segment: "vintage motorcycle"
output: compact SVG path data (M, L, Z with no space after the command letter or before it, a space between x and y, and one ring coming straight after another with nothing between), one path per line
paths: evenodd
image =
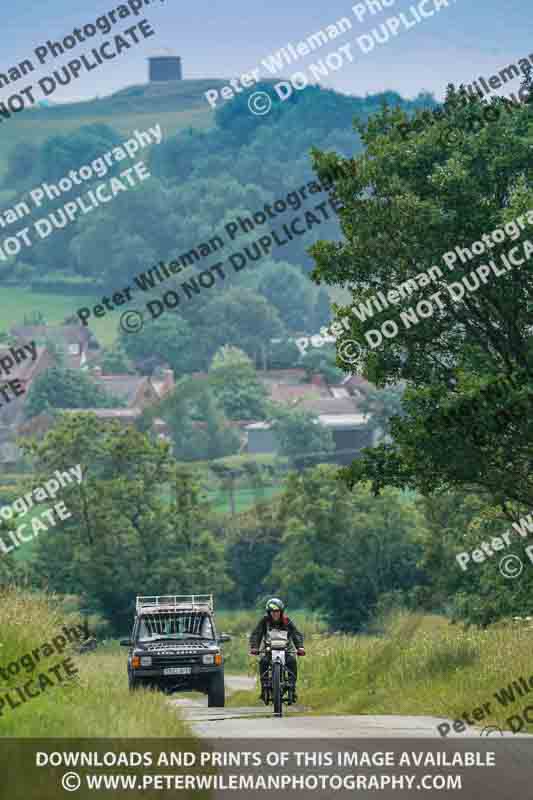
M272 629L265 642L266 654L269 658L267 674L263 676L264 693L263 698L266 705L273 702L275 715L282 716L283 711L283 703L291 704L295 703L295 685L294 676L286 666L286 653L288 645L288 635L287 631Z

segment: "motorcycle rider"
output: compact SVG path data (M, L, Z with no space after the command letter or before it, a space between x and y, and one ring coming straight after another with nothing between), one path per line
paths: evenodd
M249 641L250 655L258 655L263 642L263 646L271 628L287 631L288 635L288 645L286 653L286 665L293 688L293 701L296 702L297 661L296 656L305 656L303 635L285 613L285 606L282 600L278 598L271 598L266 604L266 614L251 633ZM264 701L266 697L264 679L268 673L269 657L263 648L259 664L259 670L261 685L261 694L260 699Z

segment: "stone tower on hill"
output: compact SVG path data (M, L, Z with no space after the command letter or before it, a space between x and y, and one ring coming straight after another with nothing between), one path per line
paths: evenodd
M182 71L181 58L176 56L165 55L149 57L149 82L171 81L182 80Z

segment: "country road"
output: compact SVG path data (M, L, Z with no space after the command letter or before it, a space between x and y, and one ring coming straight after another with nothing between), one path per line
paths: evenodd
M383 715L330 715L312 716L305 713L305 705L299 705L289 708L284 706L282 719L274 715L272 709L261 704L245 707L207 708L207 698L191 699L184 696L170 700L171 705L178 708L197 735L202 738L267 738L271 737L290 738L404 738L437 738L442 741L436 726L447 719L427 716ZM247 676L226 675L226 693L255 688L255 679ZM449 735L463 739L467 737L479 738L481 729L468 728L465 733Z
M462 783L454 787L453 796L458 799L509 800L530 796L531 770L531 737L507 734L503 740L498 732L482 735L482 729L468 728L465 733L441 737L437 730L437 724L450 720L428 716L384 715L312 715L306 712L305 705L292 707L280 718L274 716L271 709L259 704L247 707L207 708L207 698L191 699L183 696L168 702L178 709L198 737L209 747L221 753L239 758L243 751L261 753L263 764L255 774L278 773L279 769L264 766L267 753L285 751L291 758L282 773L300 778L307 771L323 775L330 773L345 774L346 768L325 766L328 762L309 762L296 766L295 758L321 758L331 753L334 760L328 764L339 764L336 759L359 750L382 757L383 751L446 754L451 758L454 752L474 751L481 755L494 750L496 772L487 766L452 770ZM357 768L348 768L348 773L360 776L381 775L380 780L403 781L401 768L369 765ZM381 786L380 797L384 800L402 800L413 796L413 792L402 783ZM433 789L422 784L424 771L427 779L428 767L410 769L419 800L436 797ZM255 688L255 678L226 675L226 693ZM213 796L215 800L252 797L249 792L216 790ZM327 788L312 791L314 800L329 800L333 793ZM224 774L238 774L241 768L225 766L224 762L218 765ZM353 795L353 787L334 792L339 799ZM286 791L269 791L270 798L284 798ZM367 791L364 784L358 794L365 796L375 793L370 786ZM309 797L311 793L293 791L295 795ZM254 768L242 769L248 776L254 773ZM436 767L437 772L451 772L440 768Z

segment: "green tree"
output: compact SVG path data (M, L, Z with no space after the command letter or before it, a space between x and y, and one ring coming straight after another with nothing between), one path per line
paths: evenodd
M258 379L252 362L244 352L235 347L223 346L213 357L209 371L209 381L215 396L229 419L238 420L256 420L265 418L267 393L264 386Z
M401 417L404 413L402 404L403 386L397 386L384 389L377 389L370 387L366 390L365 394L358 407L360 412L371 416L369 424L372 429L379 429L387 436L390 432L391 420L396 417Z
M90 414L74 419L69 415L40 442L29 443L26 448L35 458L35 483L40 486L54 471L82 464L83 483L63 488L62 497L72 517L51 535L37 539L34 561L35 580L56 592L81 594L85 605L105 615L113 624L116 632L124 632L131 627L135 596L139 594L170 594L220 592L231 588L224 567L224 546L210 534L208 511L200 499L200 491L191 469L177 467L166 443L151 440L142 432L114 423L102 423Z
M130 359L140 365L144 363L150 364L152 368L158 365L169 364L177 377L196 370L200 370L206 366L205 352L200 337L194 336L190 323L177 314L165 313L158 319L149 322L135 335L127 334L122 331L119 335L120 345Z
M331 384L338 384L344 377L343 371L338 368L336 362L336 353L334 349L327 346L322 348L313 348L307 350L301 359L301 365L306 372L306 377L309 381L314 373L323 375L326 381Z
M92 380L88 375L83 372L61 366L53 366L36 378L31 387L25 409L26 418L30 418L50 409L89 408L104 408L125 407L124 401L109 394Z
M335 448L333 437L331 431L320 424L316 416L310 412L295 408L288 408L271 404L271 415L273 419L273 431L280 445L280 452L289 458L293 466L298 470L328 460L328 456L334 452Z
M331 304L328 292L324 287L320 287L318 293L314 310L314 322L315 330L319 330L323 326L328 326L331 319Z
M101 361L101 366L104 374L136 374L132 363L119 343L104 349Z
M294 341L290 340L279 339L274 341L269 342L268 359L268 369L284 369L297 368L299 365L300 353Z
M428 583L417 592L417 601L431 612L445 612L454 620L485 627L499 620L517 615L530 616L533 612L533 575L526 567L517 581L504 577L500 568L501 559L512 554L517 559L513 565L525 562L524 541L513 531L510 546L499 552L492 548L492 556L480 549L483 542L490 550L494 537L501 537L510 524L500 510L481 497L463 492L444 492L417 500L426 521L420 542L424 548L418 565L428 577ZM472 553L473 549L486 553L482 563L471 560L462 567L456 556L465 553Z
M39 149L36 145L26 141L18 143L10 152L7 159L7 172L4 181L5 186L17 185L21 182L30 178L38 160Z
M251 290L234 288L217 296L200 311L199 317L206 340L209 344L211 357L221 346L230 345L241 348L258 364L262 364L268 351L268 343L271 338L286 336L286 332L277 312L262 296Z
M313 303L315 291L307 276L304 276L298 268L284 262L277 262L269 265L261 271L261 278L259 282L258 291L277 309L282 320L290 331L295 331L307 330L312 323L313 311Z
M241 608L253 608L261 591L262 583L269 576L274 559L281 550L282 529L277 519L276 507L272 504L264 507L257 506L252 513L239 514L227 529L226 558L228 573L233 582L233 587L227 597L227 601Z
M423 572L416 566L422 550L417 538L423 528L421 517L412 504L404 503L396 491L387 490L377 501L370 493L367 487L359 486L356 492L350 492L333 465L322 465L290 476L281 503L278 521L283 530L280 551L273 563L271 575L267 580L289 598L291 605L302 605L322 612L333 629L352 632L360 631L371 620L381 597L392 592L407 593L424 580Z
M386 485L409 486L425 493L442 489L478 492L490 497L500 509L510 502L522 507L533 503L533 479L530 469L533 431L530 413L532 336L530 298L533 292L533 272L525 266L488 279L475 293L466 292L461 302L454 301L444 285L468 277L479 262L457 261L447 270L441 255L482 240L482 236L526 214L533 206L531 149L533 108L527 104L508 109L501 98L491 104L499 119L480 128L476 124L486 101L468 102L450 86L442 112L433 124L406 136L402 128L408 117L400 110L387 107L359 128L368 150L352 165L352 175L337 182L336 191L345 208L340 213L343 242L321 242L314 247L315 278L331 284L351 285L356 314L347 306L337 306L338 315L349 317L351 329L339 339L356 339L361 349L359 368L378 388L403 381L408 385L403 400L405 415L391 423L392 443L380 445L353 465L347 477L352 481L371 479L376 492ZM418 287L416 298L404 303L402 311L424 299L430 303L433 314L406 326L399 320L399 309L368 312L366 322L360 308L378 291L385 293L437 264L442 265L442 279ZM508 238L492 247L487 257L497 262L515 244L520 257L527 256L524 232L519 242ZM388 318L398 322L395 338L367 339L368 328L379 331ZM336 161L332 155L316 154L319 173ZM450 127L459 137L458 145L450 145ZM440 288L440 303L431 297Z
M174 445L174 456L180 461L210 460L234 454L239 450L240 441L238 433L229 426L228 422L208 385L192 378L183 378L175 387L173 391L167 394L160 403L145 410L142 423L142 429L148 429L155 418L160 417L165 420L170 430Z

